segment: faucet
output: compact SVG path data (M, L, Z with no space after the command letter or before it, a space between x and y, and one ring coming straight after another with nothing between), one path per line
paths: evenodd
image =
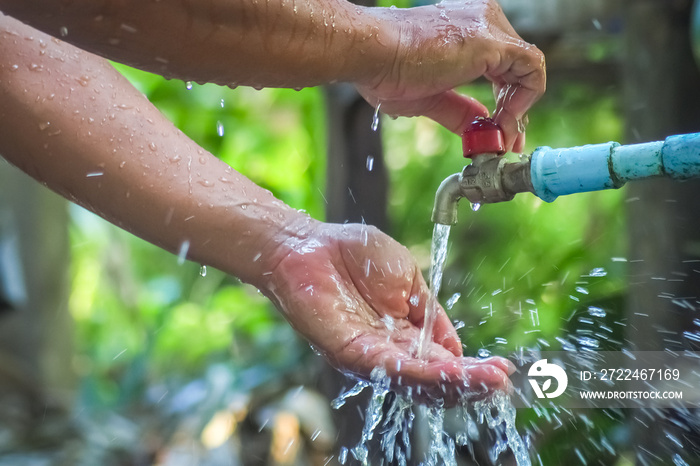
M453 225L457 223L457 213L458 201L462 198L466 198L473 204L479 204L502 202L512 200L517 192L535 192L530 179L530 158L516 162L509 162L502 156L505 152L503 134L499 126L491 118L477 118L463 134L463 154L465 158L472 158L472 163L464 167L461 173L454 174L446 178L437 190L432 217L434 223Z
M464 156L472 159L472 163L464 167L462 172L448 176L437 190L432 217L434 223L452 225L457 224L457 208L460 198L466 198L473 204L495 203L512 200L517 193L529 192L547 202L553 202L558 196L576 193L619 188L628 181L660 176L665 176L679 180L700 177L700 133L669 136L666 140L630 145L621 145L615 142L559 149L543 146L516 162L510 162L501 156L505 153L502 130L492 119L479 118L470 125L463 135L463 148Z

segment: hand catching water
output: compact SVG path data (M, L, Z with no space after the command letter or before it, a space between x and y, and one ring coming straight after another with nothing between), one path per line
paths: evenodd
M415 398L442 398L448 403L454 403L464 394L468 397L482 397L490 391L509 389L510 362L501 358L478 359L462 357L461 343L449 318L439 305L431 341L423 359L415 357L426 307L432 298L418 267L407 249L375 228L364 225L339 225L311 222L311 226L299 235L286 241L274 254L278 261L264 291L276 304L294 328L303 335L339 370L367 379L375 367L383 367L391 379L393 388L404 392L410 387Z

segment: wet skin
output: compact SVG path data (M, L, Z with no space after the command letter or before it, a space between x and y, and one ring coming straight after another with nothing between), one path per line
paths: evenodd
M337 369L366 378L376 366L384 368L395 390L405 392L412 386L412 394L422 399L440 398L451 404L461 397L477 398L494 389L509 390L508 375L514 368L506 359L494 358L480 360L462 357L461 343L451 322L443 309L435 302L413 258L408 250L375 228L364 225L336 225L312 222L302 230L302 236L284 241L274 255L279 257L265 290L296 330L307 338ZM437 305L438 311L430 344L422 359L415 357L426 308L429 304Z
M338 369L367 379L375 366L385 367L396 389L413 388L427 398L443 397L450 403L466 392L479 397L487 390L508 389L510 364L502 359L477 360L462 357L461 342L440 305L427 360L415 358L415 346L430 293L412 257L405 248L377 230L365 226L324 224L287 206L195 144L169 122L105 60L42 33L7 16L0 16L0 152L5 158L57 192L143 238L175 253L187 242L189 259L219 268L255 286L268 296L292 325ZM337 75L328 76L313 59L303 74L279 68L287 81L276 82L263 70L241 77L221 66L222 57L202 52L199 72L211 71L212 81L233 81L257 85L310 85L337 79L353 81L368 101L395 115L427 115L459 133L461 124L487 112L480 103L456 93L451 88L483 74L492 79L501 96L496 114L513 146L523 139L512 127L544 89L544 69L540 53L518 40L494 3L477 1L405 10L352 8L337 15L339 31L341 18L349 19L348 29L361 17L364 26L353 32L355 39L370 31L364 57L384 57L350 73L352 57L338 67L326 67ZM123 48L116 57L173 76L188 77L188 56L150 62L160 46L155 36L141 35L137 20L120 28ZM93 38L90 27L81 28L81 21L95 22L95 17L81 18L77 9L66 38L109 56L115 44ZM37 25L56 31L50 12L55 2L0 1L4 11L15 10L28 22L33 19L23 5L46 6ZM442 11L463 27L433 28ZM470 33L483 47L479 53L472 50ZM192 25L194 48L201 37L195 33L199 23ZM159 2L173 9L187 2ZM426 73L422 60L436 60ZM226 34L217 27L210 35ZM132 14L116 9L115 16ZM67 8L85 3L73 0Z
M520 153L525 136L517 129L527 111L546 89L545 58L537 48L523 41L513 29L495 0L444 1L436 5L405 9L360 7L344 0L163 0L156 2L137 0L0 0L0 10L50 34L55 35L79 47L117 61L170 77L193 81L233 85L298 88L334 82L352 82L368 101L392 116L427 116L459 135L476 116L485 116L488 112L484 105L455 91L457 87L483 76L493 83L497 103L494 118L504 130L507 149Z

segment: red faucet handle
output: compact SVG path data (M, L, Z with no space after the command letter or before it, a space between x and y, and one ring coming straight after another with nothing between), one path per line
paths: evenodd
M491 118L487 118L479 117L465 130L462 136L463 148L463 153L464 157L470 158L476 155L488 153L502 155L506 152L503 133L498 124Z

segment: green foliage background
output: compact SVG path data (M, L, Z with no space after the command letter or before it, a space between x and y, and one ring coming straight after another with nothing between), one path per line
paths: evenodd
M236 389L248 391L267 384L299 379L315 356L257 291L215 270L201 270L199 264L185 263L73 206L71 234L73 287L70 302L77 328L76 368L82 377L82 398L87 406L107 408L126 406L142 396L147 387L174 378L184 380L202 375L211 364L222 363L234 368ZM475 213L462 204L459 224L452 229L451 243L441 302L461 296L449 313L459 323L466 354L509 354L524 346L554 350L600 332L577 321L592 305L606 309L607 339L595 337L602 345L615 345L621 338L613 322L621 315L624 296L625 223L623 193L610 191L572 196L547 204L530 195L520 195L510 203L485 206ZM231 89L210 85L188 85L120 66L118 67L165 115L194 140L287 203L320 219L324 217L325 117L321 90ZM408 247L427 271L432 227L430 215L435 189L445 177L463 168L459 138L426 119L382 119L381 125L390 177L391 235ZM571 82L553 86L530 114L527 153L539 145L559 147L620 140L622 125L616 91ZM478 83L463 90L494 107L490 86ZM593 273L596 268L604 268L607 274ZM523 422L534 422L526 415Z

